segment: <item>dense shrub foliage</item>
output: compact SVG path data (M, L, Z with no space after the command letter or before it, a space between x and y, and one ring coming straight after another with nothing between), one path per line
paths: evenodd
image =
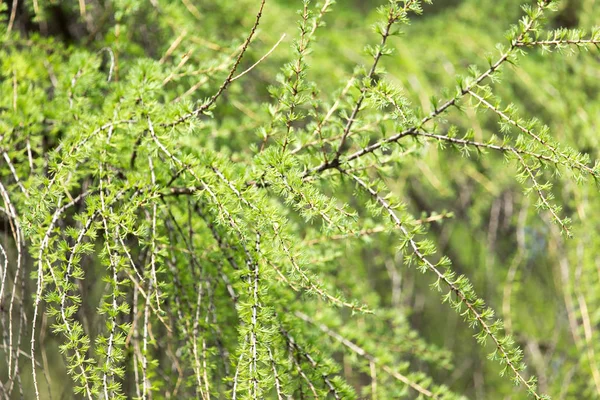
M224 0L220 1L122 0L0 1L0 331L0 396L4 399L371 398L494 399L519 398L600 399L600 198L596 181L600 174L598 121L600 116L599 9L595 1L444 1L422 4L419 0L343 1Z

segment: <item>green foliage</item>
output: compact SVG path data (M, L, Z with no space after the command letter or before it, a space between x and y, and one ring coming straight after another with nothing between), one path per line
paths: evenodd
M600 115L597 56L600 30L591 25L599 15L591 0L564 6L552 0L536 0L521 6L468 0L456 5L413 0L375 2L365 18L357 5L337 4L333 0L290 2L270 0L61 2L33 1L0 3L0 219L0 320L2 333L0 394L5 398L163 399L362 398L598 398L600 394L600 299L598 193L600 170L596 116Z

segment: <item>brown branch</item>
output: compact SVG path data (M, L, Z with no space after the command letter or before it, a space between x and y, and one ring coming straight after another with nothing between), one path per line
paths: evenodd
M254 23L248 36L245 41L239 54L230 70L228 75L215 94L197 109L180 117L172 123L165 123L160 125L163 127L173 127L182 123L192 118L197 117L211 107L225 91L234 78L237 69L243 57L247 50L252 39L255 34L261 19L263 10L266 0L262 0Z

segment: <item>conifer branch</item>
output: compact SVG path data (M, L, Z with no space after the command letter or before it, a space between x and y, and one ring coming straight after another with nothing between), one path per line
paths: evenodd
M12 174L17 184L26 198L30 197L29 196L28 192L23 185L23 184L19 178L13 164L10 159L10 158L7 153L3 148L0 148L0 151Z
M115 344L116 338L118 306L117 303L117 291L113 290L111 296L111 312L109 334L108 343L106 351L106 360L104 366L104 370L102 373L102 382L105 399L112 398L113 393L112 389L113 375L113 363L115 360L113 353L113 347ZM104 244L108 256L112 277L112 281L116 288L118 284L117 269L115 262L116 255L113 254L110 243L108 222L107 219L107 208L104 194L105 190L104 185L104 176L105 164L103 161L100 165L99 194L100 194L101 206L100 214L105 233L105 240ZM108 146L114 129L111 128L107 136L106 145ZM110 177L106 180L110 183ZM106 156L106 150L103 155ZM114 239L115 244L118 243Z
M3 211L7 215L12 235L16 245L17 256L16 261L16 267L12 292L9 307L9 325L8 334L9 338L8 351L8 370L10 374L12 368L13 354L15 354L13 347L13 319L12 319L15 296L17 292L16 289L22 266L23 250L23 235L18 216L15 208L11 201L8 192L0 180L0 194L6 207ZM4 267L1 278L0 285L0 310L4 307L3 305L8 273L8 256L2 246L2 251L4 259ZM18 359L14 362L19 362Z
M493 311L485 307L483 301L477 297L473 291L472 286L466 277L460 276L454 279L454 273L449 270L443 273L432 263L427 258L420 245L413 239L414 235L405 227L390 205L379 193L357 176L350 174L349 176L383 208L403 235L406 245L415 256L423 269L433 273L438 282L444 282L450 290L443 298L447 301L452 302L451 297L453 293L458 300L453 307L459 311L461 303L467 308L466 312L461 314L473 326L479 326L481 330L476 336L479 343L483 343L488 336L493 342L501 361L511 372L517 382L525 386L529 394L540 400L545 398L538 394L534 379L524 379L522 372L525 367L521 362L522 356L522 351L514 346L512 340L508 337L500 338L501 321L493 321ZM437 265L444 265L442 262Z
M550 204L548 196L544 192L549 190L550 188L549 184L544 185L540 184L536 174L531 167L530 168L520 154L516 152L513 152L518 159L521 167L526 175L531 181L533 185L533 189L536 191L541 202L541 208L550 212L554 221L558 224L568 237L572 236L568 226L568 220L562 218L557 214L560 210L557 206Z
M558 39L556 40L540 40L525 42L518 42L516 46L522 47L545 46L555 46L557 47L563 45L574 45L578 46L585 45L592 45L596 46L600 45L600 39Z
M259 328L258 321L258 311L262 306L259 300L259 283L260 279L259 264L251 259L248 259L247 263L252 275L249 278L249 285L251 289L251 299L252 297L251 313L250 345L251 361L249 374L252 384L252 388L251 393L254 398L258 398L259 394L258 381L258 349L257 336ZM256 235L255 254L260 254L260 235L258 232Z
M293 268L296 273L300 275L302 285L324 298L339 306L347 307L353 310L364 312L370 312L366 306L358 306L340 299L336 296L330 294L325 290L315 280L310 277L298 263L282 233L280 225L276 222L269 221L268 216L261 210L244 198L239 191L216 167L211 167L212 171L222 180L223 180L240 201L247 207L260 214L266 219L269 227L273 232Z
M149 329L151 329L150 322L150 312L151 294L153 289L152 280L147 280L147 287L146 291L148 294L145 299L143 311L143 319L142 347L139 357L141 360L141 384L142 382L141 396L142 400L146 400L148 397L152 397L151 392L152 388L152 384L149 378L149 370L148 343Z
M269 359L271 363L273 371L275 386L277 397L278 400L283 400L283 396L281 386L282 386L277 369L277 367L271 350L269 347L268 351L269 355Z
M325 149L325 141L323 137L322 132L324 126L331 118L335 112L338 108L340 104L341 99L346 96L348 92L355 83L356 77L353 76L351 79L349 79L346 85L340 93L325 115L318 121L317 126L311 136L317 136L318 140L314 142L308 143L304 146L300 146L290 152L291 154L295 154L303 149L308 146L317 144L321 144L321 149L325 162L327 162L327 153Z
M536 25L538 21L542 16L545 9L550 6L553 0L539 0L537 7L530 17L524 19L524 24L516 38L512 39L510 46L486 71L478 75L464 86L457 89L458 93L453 97L442 104L436 107L416 125L396 134L365 147L351 154L344 158L341 158L341 146L338 148L339 156L328 162L323 162L318 166L308 170L305 174L305 178L311 175L319 174L324 171L329 169L336 168L340 165L344 165L350 162L373 152L388 144L397 142L404 137L413 134L417 131L425 124L433 120L455 104L472 90L480 85L483 81L492 76L499 70L501 66L512 58L518 49L518 44Z
M153 202L152 208L151 223L151 244L150 255L151 259L150 263L151 271L151 279L149 285L155 284L156 286L155 292L156 304L160 313L161 309L160 307L159 288L159 284L156 271L156 231L157 221L156 223L157 215L157 203ZM154 171L154 167L152 157L148 157L148 162L151 175L151 180L152 186L156 186L156 176Z
M209 109L218 99L222 95L233 80L237 69L255 34L261 19L266 0L261 0L258 12L256 15L255 21L243 45L241 50L229 72L226 78L216 92L199 107L193 111L182 116L170 123L165 123L160 126L167 127L174 127L192 118L196 118Z
M318 283L305 272L303 268L299 266L295 258L290 249L284 241L281 241L280 243L284 252L293 268L294 272L301 276L302 285L310 291L319 295L320 297L329 301L333 304L356 311L368 313L372 312L365 306L359 306L354 303L349 303L329 293L325 290L321 288L321 284ZM280 234L279 228L276 228L276 236Z
M508 123L516 127L521 131L532 138L546 148L553 154L555 159L563 159L562 163L571 167L590 174L591 176L596 177L600 176L600 172L589 167L577 159L573 159L573 157L569 157L565 152L561 151L554 145L527 127L516 121L496 107L489 103L485 98L470 90L469 89L469 94L475 98L487 108L491 110Z
M396 8L396 4L390 2L387 20L381 34L381 41L373 58L373 62L370 69L365 78L369 85L373 79L379 62L382 56L387 53L386 44L388 39L392 33L392 27L397 21L402 20L406 22L405 18L408 11L414 2L413 0L406 0L401 10ZM345 126L341 139L332 161L333 164L337 164L343 150L345 143L366 96L368 87L363 85L359 96Z
M200 312L203 293L202 285L201 281L198 285L198 293L197 297L195 318L193 328L193 333L192 348L194 360L194 365L197 388L203 400L210 398L210 389L208 380L205 380L201 373L201 369L197 346L198 340L198 335L200 323L199 321L200 317ZM204 363L207 355L203 354L203 361ZM206 367L204 364L203 370L206 371Z
M50 237L55 226L60 218L68 208L73 206L88 193L82 194L77 197L67 204L62 205L63 197L59 198L56 209L52 217L52 219L41 241L37 259L38 266L35 298L34 303L34 309L32 321L32 331L30 343L30 354L32 366L32 374L34 390L36 399L40 398L36 372L35 353L36 330L37 318L39 311L39 305L42 299L42 295L44 287L44 252L49 243Z
M291 136L294 129L293 125L295 121L301 120L304 116L297 110L308 100L304 93L310 88L306 78L306 71L307 67L306 59L310 51L310 46L313 38L318 28L322 25L322 21L326 13L329 12L334 0L325 0L317 15L311 19L312 12L309 8L310 1L304 1L303 5L301 21L299 25L300 35L298 41L293 45L296 55L295 59L286 66L285 76L281 83L282 83L281 91L277 106L273 111L273 119L268 129L265 129L263 133L263 141L261 145L261 152L270 138L275 132L277 123L280 119L285 125L285 129L282 148L282 152L285 152L290 142L295 139Z
M523 47L531 47L540 46L545 50L549 50L553 48L561 49L568 46L582 47L584 46L593 45L598 48L600 41L600 29L596 27L592 29L591 34L587 35L583 30L577 29L558 29L547 34L547 39L544 40L537 37L533 39L530 38L524 39L518 42L518 46Z
M390 227L382 226L376 226L376 227L364 229L351 233L334 235L327 237L322 237L305 241L306 246L313 246L317 244L326 243L333 241L363 237L364 236L368 236L388 231ZM415 220L414 224L418 225L436 222L455 216L450 212L444 212L439 214L434 214L425 218Z

